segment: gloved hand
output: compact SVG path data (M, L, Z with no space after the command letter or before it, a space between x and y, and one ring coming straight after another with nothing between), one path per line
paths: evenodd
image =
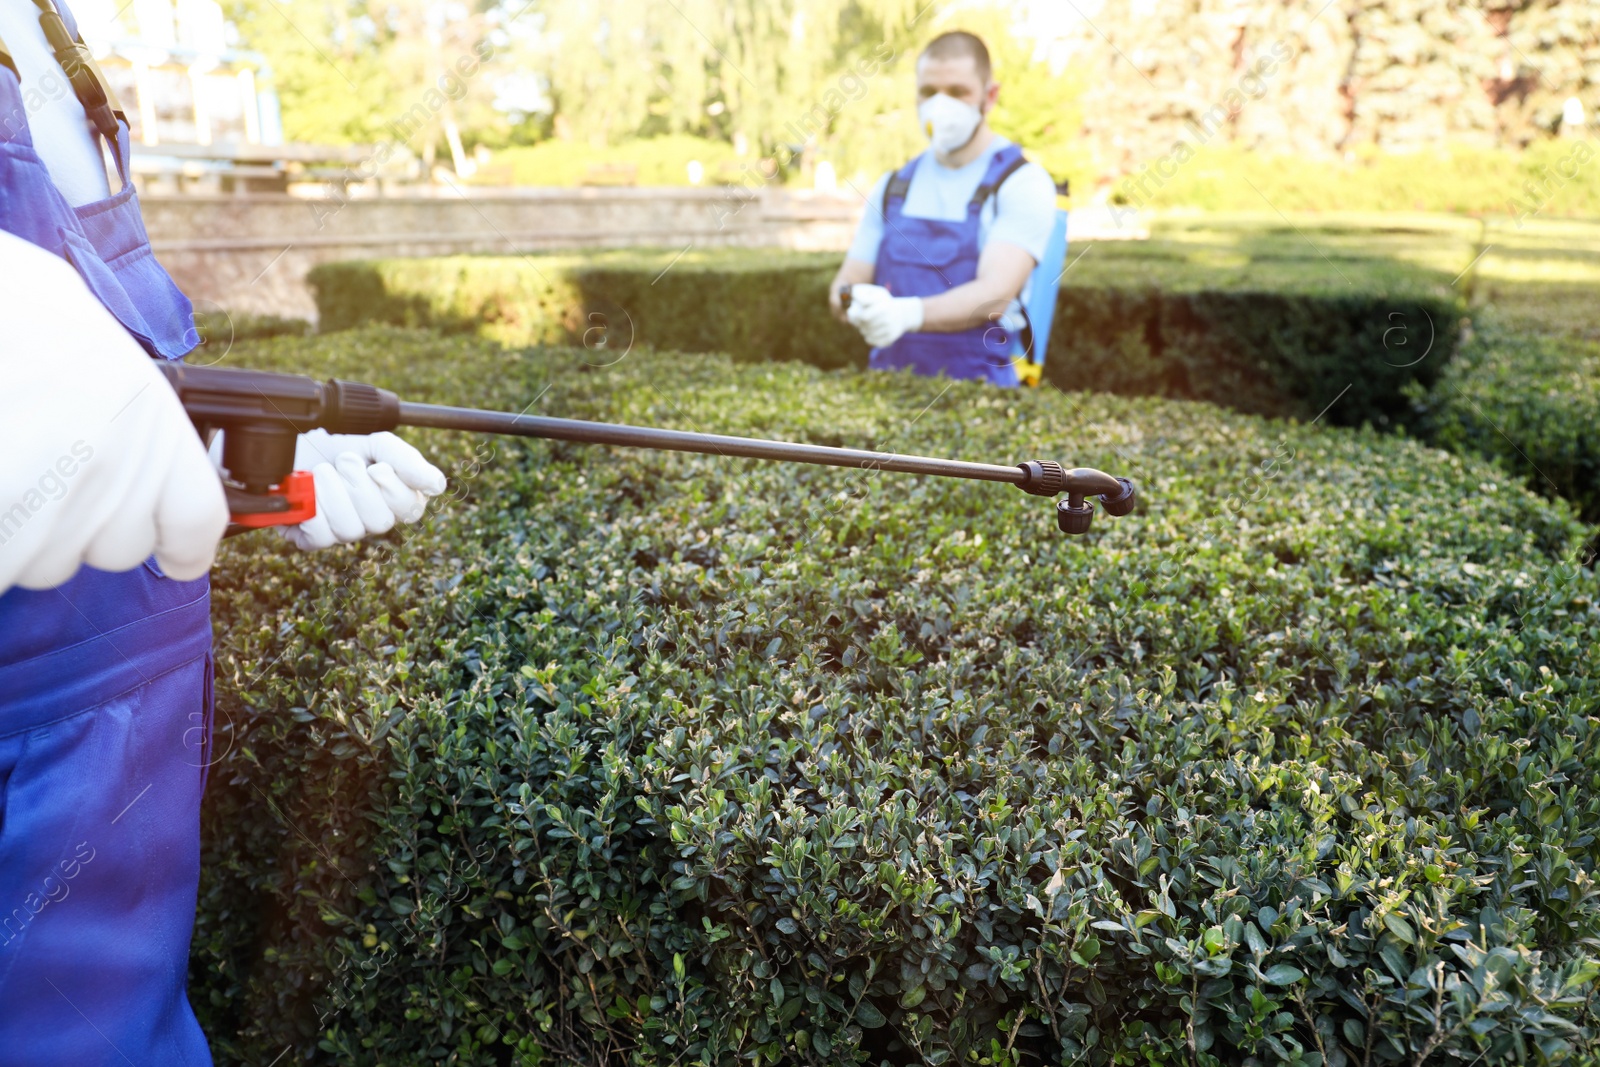
M313 472L317 516L303 524L282 528L285 537L302 550L319 549L388 531L397 521L411 523L422 517L428 499L447 488L444 473L427 461L417 449L389 431L366 435L333 435L322 429L298 436L294 469Z
M856 326L868 343L876 347L885 347L893 343L906 333L921 330L924 316L922 300L918 297L892 297L884 287L871 284L858 284L851 287L851 304L847 314L849 321Z
M111 572L136 568L153 553L164 572L174 579L195 579L209 570L229 515L222 487L190 420L153 361L93 295L66 260L0 230L0 374L0 567L0 592L13 585L46 590L69 580L83 563Z

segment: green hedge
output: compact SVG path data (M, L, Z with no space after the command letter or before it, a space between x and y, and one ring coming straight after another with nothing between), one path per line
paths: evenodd
M1244 242L1235 234L1212 249L1191 244L1094 247L1075 263L1061 292L1045 372L1058 387L1207 400L1252 413L1312 419L1338 399L1326 417L1340 424L1389 424L1406 416L1405 386L1430 384L1453 353L1462 304L1435 273L1382 258L1353 256L1334 246L1332 259L1288 232L1266 232ZM839 256L734 250L679 252L630 251L533 257L453 256L434 259L341 262L319 266L310 273L324 332L370 321L474 331L510 344L585 342L601 363L629 345L733 354L740 359L796 359L826 368L864 365L868 349L855 331L828 316L825 293ZM1435 336L1431 357L1414 363L1396 326L1404 323Z
M1523 216L1600 217L1600 175L1593 163L1600 150L1597 141L1563 137L1535 141L1519 152L1461 144L1432 146L1407 153L1363 146L1346 159L1261 152L1230 146L1200 147L1169 180L1138 183L1138 174L1122 178L1113 185L1112 202L1151 208L1183 208L1213 212L1260 211L1267 205L1284 212L1377 211L1424 211Z
M371 327L306 343L279 339L236 349L239 364L356 377L423 399L1001 461L1044 455L1136 476L1145 495L1139 512L1072 541L1055 534L1048 504L1001 486L424 432L412 436L451 473L452 490L425 525L307 557L262 534L227 542L215 573L219 705L191 991L223 1063L454 1064L1360 1064L1574 1062L1599 1053L1600 899L1593 884L1600 813L1600 582L1565 563L1581 530L1568 516L1486 464L1381 434L1271 423L1191 404L1048 392L1008 393L923 379L640 352L600 369L585 348L506 351L477 340Z
M1556 333L1600 341L1600 321L1595 314L1595 294L1600 283L1600 223L1591 221L1584 223L1538 219L1517 224L1511 221L1485 227L1485 253L1472 268L1473 304L1486 306L1507 327L1538 333Z
M1514 216L1533 211L1544 217L1600 217L1600 184L1593 162L1600 144L1560 137L1537 140L1521 151L1447 143L1405 153L1363 144L1343 160L1320 155L1289 155L1221 145L1200 147L1164 181L1145 166L1111 184L1112 203L1150 209L1185 209L1212 212L1263 211L1269 204L1285 212L1452 212ZM696 158L704 164L706 185L757 173L752 159L737 156L728 142L680 135L638 139L599 149L585 143L553 140L496 150L492 162L468 181L529 186L578 186L596 166L632 165L639 185L688 186L687 162ZM1081 144L1039 147L1030 145L1030 156L1079 188L1091 188L1103 173ZM881 169L864 179L868 186ZM883 168L899 164L884 158Z
M828 316L825 293L839 257L831 255L715 250L687 253L631 249L518 257L470 256L340 262L320 265L307 274L318 304L320 330L330 332L369 322L431 326L452 332L474 332L511 345L573 342L591 350L590 361L598 366L645 346L732 352L747 360L794 359L829 368L864 364L867 350L856 331ZM808 319L795 311L808 307L822 311Z
M1459 307L1446 299L1351 294L1099 289L1076 287L1060 294L1057 316L1072 325L1066 338L1052 338L1045 376L1059 388L1204 400L1242 412L1311 420L1323 413L1332 424L1392 426L1406 420L1408 389L1430 385L1453 355ZM1416 338L1424 342L1432 329L1437 341L1430 357L1414 364L1398 324L1416 323Z
M739 156L729 142L685 135L669 135L632 141L599 149L585 142L551 140L532 145L507 147L494 152L490 163L469 178L470 183L521 186L577 186L596 179L598 170L610 167L632 168L632 184L643 186L689 186L688 165L692 159L702 163L705 184L756 182L761 180L754 161Z
M208 364L224 358L235 342L282 336L305 336L313 332L312 324L304 319L273 314L263 314L202 310L195 313L193 318L195 334L199 345L204 347L188 356L189 361Z
M1465 346L1459 361L1448 370L1433 393L1423 401L1428 433L1444 447L1496 458L1542 493L1571 500L1587 520L1600 523L1600 362L1600 344L1569 338L1533 335L1490 327Z

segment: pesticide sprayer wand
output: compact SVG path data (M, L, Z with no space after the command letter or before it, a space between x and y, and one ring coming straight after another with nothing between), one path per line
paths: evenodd
M1109 515L1128 515L1137 503L1133 482L1089 468L1068 469L1049 460L1000 465L778 441L510 413L401 401L395 394L366 384L249 370L164 363L159 364L203 438L213 429L224 429L223 462L231 483L226 486L235 533L242 529L302 522L314 515L314 494L308 472L293 471L295 437L318 427L333 433L366 434L408 425L567 441L1009 483L1038 496L1069 496L1057 504L1058 528L1069 534L1087 533L1094 513L1087 497L1098 497Z

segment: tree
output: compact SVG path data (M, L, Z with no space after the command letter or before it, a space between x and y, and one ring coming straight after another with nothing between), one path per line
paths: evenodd
M234 0L230 13L244 44L268 56L282 107L285 136L290 140L330 143L404 141L428 158L443 138L461 170L463 116L477 122L494 121L487 111L493 72L506 35L495 33L496 8L439 0L384 0L365 3L343 0Z

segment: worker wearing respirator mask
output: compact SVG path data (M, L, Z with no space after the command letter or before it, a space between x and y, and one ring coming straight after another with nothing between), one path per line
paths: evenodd
M990 130L986 117L998 98L987 49L977 36L959 31L940 35L925 48L917 62L918 119L931 148L878 182L851 247L829 290L834 317L854 324L873 348L868 365L874 369L910 368L920 374L986 380L1001 387L1018 385L1015 335L1021 326L1019 296L1045 254L1056 219L1056 186L1047 171L1024 158L1021 148ZM847 286L850 292L848 311L840 295Z

